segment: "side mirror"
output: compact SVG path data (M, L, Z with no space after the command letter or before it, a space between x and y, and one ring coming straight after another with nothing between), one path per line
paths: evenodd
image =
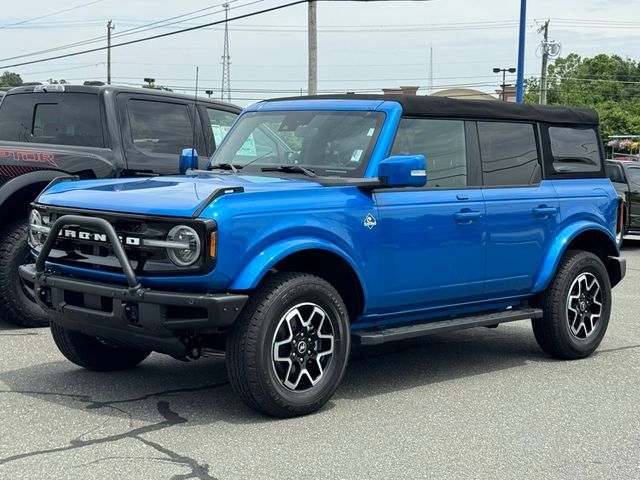
M190 169L198 169L198 155L197 151L193 148L186 148L182 150L179 160L179 171L182 176Z
M424 155L408 155L406 156L391 156L381 161L378 166L378 177L384 182L386 187L420 187L425 185L427 180L426 171L426 161Z

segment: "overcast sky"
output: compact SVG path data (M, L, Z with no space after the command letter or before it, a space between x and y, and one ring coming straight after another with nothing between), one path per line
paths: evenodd
M356 3L347 1L318 2L319 48L319 91L378 91L382 88L409 85L429 86L429 50L433 48L433 84L435 89L466 86L493 93L502 79L492 73L492 67L515 67L517 63L517 43L520 0L433 0ZM8 65L103 45L107 20L114 19L114 43L210 22L224 18L219 6L223 1L183 0L92 0L82 0L10 2L3 0L0 10L0 66ZM299 6L234 22L230 26L232 101L243 106L263 98L304 93L307 87L307 5ZM617 54L638 60L640 55L640 0L528 0L525 76L540 75L538 48L541 38L535 22L551 18L550 38L562 44L562 52L590 56L600 53ZM144 77L154 77L158 83L179 91L193 90L196 64L200 67L200 90L211 89L220 95L223 28L212 27L111 50L113 83L140 85ZM102 51L79 56L7 69L20 73L24 81L45 81L50 77L78 83L88 79L106 80L106 52ZM286 0L230 0L232 16L283 4ZM13 57L81 41L98 38L97 43L42 55L6 60ZM170 26L154 25L139 33L124 31L209 7ZM64 9L72 10L56 15L47 15Z

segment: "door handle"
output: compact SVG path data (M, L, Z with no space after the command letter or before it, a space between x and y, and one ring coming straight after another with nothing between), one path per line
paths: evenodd
M557 208L555 207L550 207L545 205L541 205L533 209L533 215L538 218L547 218L551 216L555 216L557 213Z
M466 209L461 211L454 213L454 218L457 223L470 223L474 221L479 220L482 216L482 212L478 211L473 211Z

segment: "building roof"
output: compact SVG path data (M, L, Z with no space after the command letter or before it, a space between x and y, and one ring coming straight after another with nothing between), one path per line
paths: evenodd
M478 90L466 88L451 88L438 91L431 94L432 96L462 99L471 100L489 100L494 101L498 99L492 95Z
M589 125L596 125L600 122L597 112L591 109L581 108L523 104L499 101L491 102L483 100L466 100L432 96L342 94L344 95L328 95L293 97L272 99L268 101L297 100L368 100L391 101L399 103L402 107L404 116L473 118L474 119L496 119L530 121L537 121L551 123Z

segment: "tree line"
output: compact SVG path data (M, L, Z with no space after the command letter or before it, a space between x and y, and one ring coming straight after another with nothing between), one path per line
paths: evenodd
M600 54L589 58L583 58L576 54L570 54L564 57L557 58L548 68L547 103L551 105L563 105L593 108L599 112L602 134L605 140L609 135L640 135L640 65L637 61L615 55ZM529 78L525 84L525 102L530 103L538 103L540 83L538 78Z

